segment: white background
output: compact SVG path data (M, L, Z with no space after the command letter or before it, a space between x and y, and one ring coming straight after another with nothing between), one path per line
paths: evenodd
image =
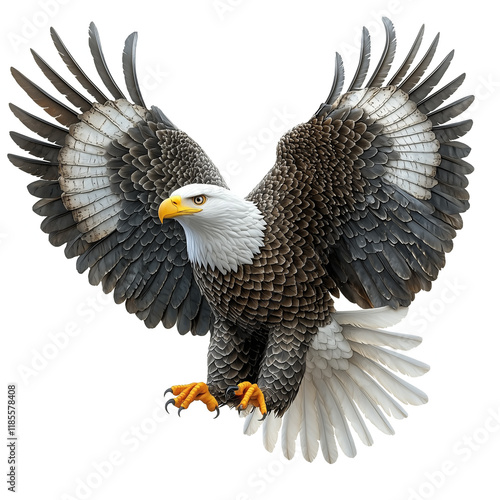
M244 437L236 413L225 408L217 421L199 404L181 416L163 414L163 390L170 385L205 379L207 338L182 337L160 327L151 331L86 280L39 229L41 219L30 210L35 200L25 190L30 177L3 160L0 231L2 302L2 408L6 407L7 383L18 384L18 499L178 498L188 495L210 499L298 498L302 497L412 499L499 498L498 467L500 460L500 406L498 356L497 272L498 122L500 83L496 18L485 1L470 2L463 8L453 1L328 1L252 0L128 2L38 0L10 3L10 15L2 17L3 80L2 151L18 152L6 133L13 129L27 133L7 109L7 100L42 116L41 112L12 81L7 68L13 65L52 91L28 54L31 46L64 74L68 75L50 42L49 27L53 25L88 74L95 75L87 46L87 27L92 20L97 24L109 66L120 83L122 43L130 32L139 31L138 69L146 103L158 105L179 126L199 142L236 190L247 193L273 164L276 143L282 133L311 116L330 91L335 50L343 54L349 81L359 58L355 50L363 24L370 28L375 54L384 43L380 17L387 14L395 24L399 40L398 65L422 23L426 24L426 44L440 30L441 40L436 62L456 48L448 80L466 70L468 77L458 96L475 93L478 98L467 114L476 124L465 140L473 149L469 159L477 169L470 178L471 208L445 267L430 293L421 293L400 329L424 336L424 342L414 355L432 365L431 371L415 383L429 394L429 404L409 409L409 419L394 423L397 435L388 437L374 430L375 445L369 448L359 444L355 460L341 456L335 465L326 465L321 456L311 465L298 456L291 462L282 459L279 448L271 455L261 446L261 436ZM0 470L7 472L7 447L1 446ZM6 417L0 418L1 436L6 436ZM1 494L8 489L2 478Z

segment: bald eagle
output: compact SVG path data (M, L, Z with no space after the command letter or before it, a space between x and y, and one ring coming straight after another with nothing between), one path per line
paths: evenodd
M184 411L194 401L200 401L218 415L220 406L236 407L245 418L244 432L251 434L262 424L266 449L273 450L280 431L284 456L292 458L299 433L303 456L311 462L320 450L330 464L337 459L339 447L350 458L356 454L353 430L367 446L373 441L365 419L386 434L394 433L387 416L407 417L401 403L418 405L426 402L426 395L394 372L416 377L426 372L429 366L398 352L418 346L420 337L384 330L400 321L418 291L429 290L444 262L468 205L467 178L473 167L464 160L470 148L456 140L471 128L471 120L449 123L471 104L473 96L442 105L461 85L464 74L434 91L452 61L453 51L425 76L437 48L437 36L420 60L414 62L423 38L423 26L399 68L390 75L397 42L392 22L384 18L386 41L381 59L367 80L371 52L369 32L363 28L359 64L345 93L342 58L336 55L334 81L328 97L308 121L293 128L278 141L276 163L245 199L232 193L202 148L155 106L147 107L139 90L135 62L137 33L128 36L122 57L127 98L109 72L95 25L91 23L89 43L95 66L108 94L93 84L52 28L51 36L61 58L87 94L78 91L33 51L35 62L68 103L61 102L13 68L12 73L21 88L59 124L41 119L11 104L14 115L43 141L12 132L12 140L33 157L8 155L13 165L39 178L27 187L37 199L33 210L44 218L41 227L53 245L65 245L66 258L77 257L77 271L88 273L90 284L98 284L152 329L160 323L183 334L210 335L207 381L170 386L174 397L165 403ZM333 298L341 294L361 308L354 312L336 312Z

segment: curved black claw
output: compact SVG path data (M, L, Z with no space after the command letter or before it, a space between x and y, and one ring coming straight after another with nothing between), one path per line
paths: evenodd
M261 421L265 420L268 414L267 412L262 414L262 418L259 419L259 421Z
M171 404L175 404L175 399L171 399L167 401L165 405L165 409L167 413L169 413L168 409L168 405Z
M220 413L219 408L217 407L214 409L217 411L217 415L213 418L215 419L219 417Z
M239 388L238 386L229 386L226 390L225 396L226 394L226 399L231 399L235 397L235 396L234 392L240 389Z
M171 388L168 388L164 393L164 397L165 397L167 393L172 393L173 395L173 392Z
M187 408L185 408L181 406L180 406L178 410L178 414L179 418L181 415L181 411L185 410Z

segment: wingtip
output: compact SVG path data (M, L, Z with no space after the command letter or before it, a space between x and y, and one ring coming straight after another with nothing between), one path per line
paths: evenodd
M136 56L136 50L138 38L137 32L133 32L126 38L123 50L122 65L127 89L132 100L135 104L146 107L145 103L140 90L135 66Z
M11 74L14 78L17 82L19 78L23 76L21 72L14 67L11 67L10 70Z
M128 44L132 44L133 47L135 47L137 43L138 37L138 33L135 31L128 35L125 41L125 48Z
M98 29L94 22L89 23L88 33L89 37L89 42L90 44L90 40L95 39L96 43L100 44L100 38Z
M344 82L345 74L344 69L343 60L340 54L337 51L335 54L335 73L333 82L331 90L329 95L325 103L326 104L332 105L337 98L340 94L342 90Z
M396 36L396 32L394 24L389 18L384 16L383 18L382 16L382 22L383 22L387 38L390 38L391 36L395 38Z
M54 27L50 27L50 34L53 41L60 40L60 37L57 32L55 28Z
M391 20L391 19L385 16L382 16L382 21L385 26L394 28L394 24Z
M42 57L32 48L30 48L30 52L36 63L39 64L41 60L42 61L43 61Z

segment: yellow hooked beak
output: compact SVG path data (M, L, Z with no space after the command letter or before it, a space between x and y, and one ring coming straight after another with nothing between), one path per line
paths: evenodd
M159 207L158 214L160 220L163 224L163 220L167 218L173 218L182 215L197 213L203 210L200 208L196 208L187 206L182 203L181 196L172 196L161 203Z

